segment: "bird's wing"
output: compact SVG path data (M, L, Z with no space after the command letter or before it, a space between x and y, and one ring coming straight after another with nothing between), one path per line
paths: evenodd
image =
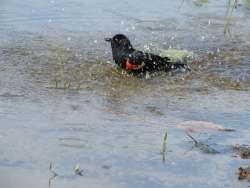
M138 70L143 68L145 64L144 61L143 53L140 51L133 51L131 52L122 54L121 59L121 67L125 69L130 71L134 70Z
M132 52L133 53L128 54L128 57L132 60L133 64L140 65L145 61L145 53L141 52L143 51L138 51L136 50Z

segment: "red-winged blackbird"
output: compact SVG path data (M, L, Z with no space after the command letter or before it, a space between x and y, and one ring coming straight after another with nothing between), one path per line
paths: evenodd
M151 53L147 53L134 49L129 40L125 35L121 34L117 34L112 38L105 38L105 41L110 42L111 42L111 45L113 58L116 64L122 68L130 72L139 73L147 72L168 71L177 69L184 70L190 70L188 66L185 64L178 62L171 62L169 57L161 57L157 55Z

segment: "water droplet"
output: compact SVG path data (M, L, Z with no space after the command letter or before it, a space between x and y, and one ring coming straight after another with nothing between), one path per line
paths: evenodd
M211 20L209 18L208 23L209 26L211 24Z
M150 76L149 72L146 72L145 78L148 79L150 78Z
M148 45L144 45L144 49L146 50L150 50L149 46Z

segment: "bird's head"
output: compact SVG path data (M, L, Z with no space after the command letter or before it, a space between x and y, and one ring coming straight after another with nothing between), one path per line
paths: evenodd
M105 42L106 41L111 43L112 52L113 56L113 59L115 59L120 55L121 55L122 52L126 52L126 51L128 52L132 50L133 50L133 48L129 40L125 35L121 34L116 34L116 35L112 37L114 38L105 38Z

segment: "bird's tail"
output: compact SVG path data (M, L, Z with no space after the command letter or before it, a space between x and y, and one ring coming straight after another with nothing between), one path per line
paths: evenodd
M168 67L168 69L173 70L178 70L187 71L191 71L190 67L186 64L179 61L177 62L169 62Z

